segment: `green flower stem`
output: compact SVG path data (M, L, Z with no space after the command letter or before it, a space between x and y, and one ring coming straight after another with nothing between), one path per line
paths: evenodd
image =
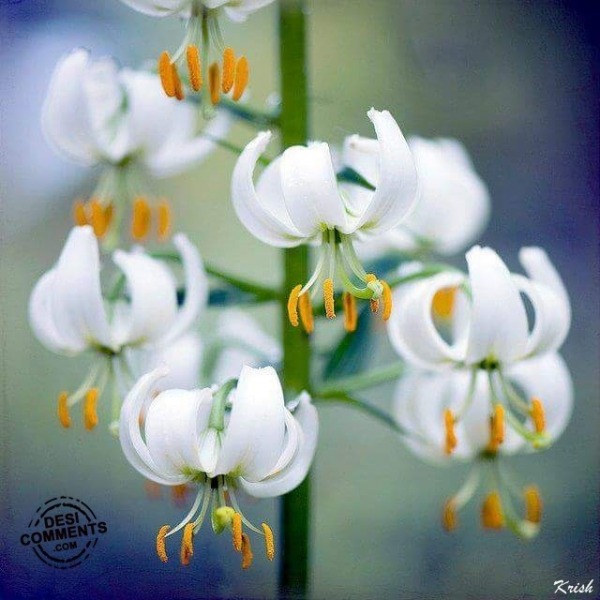
M284 148L305 143L308 137L308 113L305 16L306 5L304 0L279 0L279 38L281 101L280 132ZM310 500L310 473L301 485L283 497L281 509L281 554L279 588L279 598L305 598L307 594L309 575ZM287 319L286 300L290 290L297 285L306 282L309 276L309 259L307 246L283 250L285 279L282 292L283 346L284 351L283 368L283 380L286 391L297 392L310 388L310 348L308 338L301 329L292 327Z
M423 270L404 276L399 276L393 277L388 280L388 284L393 288L413 281L430 277L443 272L449 272L456 273L460 272L456 268L449 265L443 264L427 264Z
M316 395L322 398L333 398L337 397L341 394L350 393L377 386L377 385L398 379L403 372L404 368L402 363L398 363L357 375L332 381L317 390Z

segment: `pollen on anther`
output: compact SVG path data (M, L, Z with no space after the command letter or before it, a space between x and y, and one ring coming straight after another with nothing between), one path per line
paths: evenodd
M253 554L252 550L249 536L244 532L242 535L241 547L242 559L242 569L248 569L252 565L253 559Z
M209 68L209 89L211 102L214 106L218 104L220 100L221 75L219 65L216 63L212 63Z
M196 45L191 44L187 46L186 55L188 70L190 77L190 83L193 90L198 92L202 86L201 62L198 49Z
M72 423L68 407L68 393L63 391L58 395L57 412L58 418L61 424L65 428L70 428Z
M343 306L344 310L344 327L347 332L355 332L357 325L357 320L356 301L353 295L347 292L344 292L342 299Z
M94 230L96 237L101 238L106 234L109 225L109 221L112 217L112 210L109 209L110 205L104 208L98 199L92 199L89 204L90 216L89 222Z
M445 454L450 455L453 451L457 445L457 439L455 429L455 423L456 421L453 412L449 409L445 409L444 412L445 441L445 446L444 448Z
M189 565L191 557L193 556L193 537L194 523L187 523L184 528L182 538L180 552L180 561L182 565L187 566Z
M299 309L300 317L303 327L307 334L311 334L314 329L314 321L313 310L311 301L310 296L307 292L299 297Z
M170 57L168 52L164 51L160 55L158 63L158 70L162 86L165 93L168 97L175 97L175 82L173 78L173 70L172 70Z
M146 200L142 196L135 199L133 207L133 212L131 226L131 232L132 238L136 241L142 241L148 234L151 224L151 210Z
M433 297L432 308L435 315L442 319L447 319L451 317L454 309L457 289L456 287L446 287L438 290Z
M538 398L534 397L531 401L530 415L534 424L535 429L537 433L543 433L545 430L545 414L544 407L542 401Z
M456 503L453 498L451 498L445 502L442 512L442 523L443 527L446 531L450 532L455 530L458 524L456 507Z
M265 548L267 559L271 561L275 558L275 553L274 536L272 530L266 522L261 524L265 538Z
M287 306L288 318L290 322L293 327L297 327L299 324L298 312L299 294L302 288L301 283L292 289L288 298Z
M377 313L379 309L379 300L377 299L371 299L370 302L371 312L373 313ZM366 280L367 284L377 281L377 277L373 274L367 274L366 276Z
M73 205L73 220L76 226L83 226L88 224L88 219L87 219L85 203L81 200L76 200Z
M494 408L494 412L490 418L490 435L489 450L493 452L497 451L498 447L503 443L505 434L504 407L500 404L496 404Z
M241 515L236 512L232 518L232 539L234 548L238 552L242 552L242 542L243 538L242 527L242 522Z
M222 89L223 93L227 93L233 88L235 77L235 69L236 61L234 52L232 48L229 47L224 50L222 66L223 70L222 83Z
M247 59L245 56L241 56L237 62L236 66L235 77L232 99L236 102L240 100L249 82L249 64Z
M156 551L159 558L164 564L169 560L166 551L165 538L170 529L170 525L163 525L159 530L157 534L156 541Z
M481 513L481 521L483 527L491 529L501 529L504 525L504 516L500 496L498 492L494 491L486 497L483 503Z
M382 298L383 304L383 311L382 318L384 321L388 321L391 315L393 306L392 292L390 286L386 281L380 280L380 282L383 288Z
M97 401L99 396L99 392L98 388L91 388L86 394L84 404L84 425L87 430L92 430L98 425L98 417L96 409Z
M171 71L174 84L174 95L176 99L180 101L184 99L185 95L184 94L183 87L177 68L176 64L171 64Z
M171 224L172 220L171 213L171 209L169 204L166 200L159 203L157 208L158 238L161 242L167 239L171 231Z
M329 320L335 318L334 284L332 278L326 278L323 283L324 305L326 316Z
M532 523L541 523L543 505L537 486L532 485L525 488L524 493L526 509L526 520Z

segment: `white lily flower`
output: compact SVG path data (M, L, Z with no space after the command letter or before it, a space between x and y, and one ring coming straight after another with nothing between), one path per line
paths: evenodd
M359 255L366 259L372 259L389 252L411 253L423 249L429 249L442 254L454 254L461 251L479 237L489 220L490 202L487 187L477 174L463 145L456 140L448 139L429 140L418 137L411 137L407 140L417 168L421 192L419 201L406 220L397 227L377 236L366 236L357 248ZM376 166L379 150L372 140L351 135L344 144L343 163L361 175L371 185L376 186L378 181ZM356 205L368 202L373 192L358 185L345 183L346 192Z
M232 121L226 112L219 112L201 133L196 133L197 110L190 103L171 103L163 94L158 76L145 72L121 69L112 58L92 60L88 51L78 48L59 61L52 77L42 113L42 126L48 140L67 159L86 166L104 166L105 170L88 206L76 205L76 224L92 224L99 237L105 234L115 216L113 210L126 211L130 203L134 205L132 232L135 239L143 239L148 233L150 222L145 213L149 210L138 181L141 171L155 177L165 177L179 173L200 162L216 147L213 139L225 136ZM163 206L158 215L159 236L163 238L168 234L169 223ZM146 203L146 211L138 206L135 214L136 204Z
M232 531L234 547L243 554L242 566L247 569L252 559L249 537L242 530L242 524L264 537L267 557L272 561L275 553L273 532L265 522L258 529L241 513L236 496L236 489L241 488L255 497L271 497L286 493L300 484L307 474L315 452L318 433L318 415L307 393L302 393L294 404L294 414L285 406L283 392L277 375L272 367L258 369L243 367L234 391L235 382L229 382L217 391L211 388L188 391L173 389L161 392L151 403L146 415L142 437L139 415L160 378L168 375L168 369L164 367L142 376L123 403L120 421L120 440L125 457L144 477L163 485L199 484L199 491L190 511L176 527L162 526L157 535L157 552L162 561L167 561L165 539L183 528L180 558L187 565L193 552L192 536L197 534L209 510L214 531L219 534L226 528Z
M170 98L184 99L184 91L178 68L187 66L190 89L196 92L202 91L206 81L208 86L207 90L211 105L215 105L219 102L221 94L230 94L233 101L241 100L249 80L249 63L245 56L237 58L231 48L225 48L219 22L219 18L222 12L233 21L242 22L252 13L272 3L275 0L122 0L123 3L144 14L156 17L178 16L187 20L186 33L180 46L172 58L167 51L162 53L158 63L158 69L165 94ZM222 66L218 66L222 55Z
M255 367L279 364L282 359L282 349L280 343L273 337L264 331L250 315L238 309L229 309L220 314L217 321L214 335L216 343L213 349L214 362L211 372L211 380L218 383L222 383L237 376L244 365Z
M558 273L543 250L535 247L523 248L520 253L520 260L529 277L512 274L493 250L476 246L466 254L469 273L445 272L415 283L395 298L399 307L387 327L392 345L410 364L427 369L441 369L458 366L482 367L488 369L501 368L521 360L557 350L562 344L570 328L571 312L567 292ZM431 306L440 299L440 294L450 300L449 314L454 340L447 342L436 328ZM527 315L527 307L522 296L528 299L532 307L534 324L530 331Z
M344 300L347 330L355 328L355 298L372 299L375 311L380 297L384 304L384 319L388 318L391 311L391 294L389 286L364 270L355 254L352 241L359 232L381 233L399 224L408 214L417 196L417 175L408 146L396 122L389 112L372 109L367 113L376 130L379 149L379 182L369 201L360 206L351 203L338 185L329 147L326 143L314 142L306 146L295 146L287 149L264 170L255 189L252 176L257 162L270 140L271 132L262 132L248 144L238 159L232 178L232 197L235 210L242 224L259 240L277 247L292 247L308 243L321 245L321 252L314 273L306 284L301 283L291 291L288 308L291 324L298 326L298 305L305 330L312 331L312 298L318 291L318 282L323 281L325 310L329 318L334 318L334 277L338 277L346 292Z
M59 395L58 412L60 421L66 428L71 425L68 409L85 397L85 424L89 430L97 424L96 402L106 383L110 373L116 372L126 376L130 370L125 353L131 349L149 349L165 348L189 331L207 302L208 283L197 248L182 234L174 235L173 242L181 256L185 280L185 298L182 306L178 308L176 279L165 263L151 257L139 248L129 252L118 250L113 253L113 261L122 274L116 290L124 283L129 302L102 293L100 256L97 241L91 226L75 227L70 233L56 265L41 278L33 289L29 303L29 320L34 334L49 350L73 357L89 350L99 358L78 390L69 396L65 391ZM106 303L113 303L107 310Z
M482 513L482 522L485 527L500 528L506 523L520 535L531 536L537 533L541 516L541 502L538 491L531 486L525 489L523 496L526 508L526 520L519 519L513 504L515 491L500 468L497 457L530 450L527 439L536 440L542 431L546 439L555 440L560 436L570 419L573 403L573 386L568 367L557 353L551 353L511 365L502 375L497 372L488 374L481 370L459 369L445 372L413 371L400 381L395 394L395 418L406 434L403 439L410 450L422 459L439 464L463 461L476 463L462 488L444 505L443 524L449 530L456 528L456 513L471 500L478 488L482 472L487 472L485 480L490 484ZM540 413L538 396L544 398L544 411ZM523 398L532 398L531 403Z

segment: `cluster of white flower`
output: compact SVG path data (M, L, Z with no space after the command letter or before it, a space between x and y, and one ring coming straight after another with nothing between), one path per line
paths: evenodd
M236 498L237 489L256 497L283 495L298 486L308 473L317 446L318 416L308 391L283 390L276 369L283 355L279 343L238 308L226 309L206 339L196 329L209 301L209 280L198 250L183 232L172 237L177 253L116 249L123 237L123 214L131 211L131 236L136 243L147 239L154 219L143 183L145 176L164 177L197 165L227 134L235 112L222 105L201 132L197 130L198 104L186 101L176 64L187 57L190 88L200 91L208 56L199 56L220 45L219 13L239 21L273 0L122 0L140 12L156 16L179 15L188 20L186 39L173 57L161 57L158 74L119 68L112 59L92 61L87 51L75 50L57 65L41 118L49 140L70 160L106 168L90 201L75 203L75 222L56 265L40 278L31 295L29 313L33 333L51 351L71 356L93 354L93 367L75 392L58 395L58 417L64 428L72 427L70 408L84 400L84 425L91 430L98 424L97 403L103 394L112 397L111 431L119 436L125 457L148 480L167 486L196 485L199 489L190 511L175 528L161 527L157 537L157 555L166 562L166 538L183 529L180 558L186 565L193 553L193 540L210 510L214 532L230 531L245 568L253 561L250 540L243 527L263 536L268 559L275 555L273 530L264 522L259 529L243 515ZM407 366L394 398L396 423L408 448L429 461L471 460L475 466L464 487L444 505L444 527L454 529L458 512L475 494L481 469L490 469L493 483L482 505L482 523L496 529L506 524L522 536L536 533L541 516L541 500L535 487L524 489L525 519L513 506L514 493L498 467L498 455L547 447L566 427L574 398L568 369L557 353L570 328L570 303L562 281L543 250L525 247L520 259L529 277L512 274L493 250L476 246L467 252L468 273L412 262L433 253L448 255L464 251L482 233L491 211L488 192L459 141L405 138L390 111L368 111L377 139L348 136L336 161L328 144L319 141L290 147L268 164L254 184L254 171L272 135L261 131L239 154L231 179L232 204L242 225L261 242L284 249L306 244L319 249L312 275L292 289L270 295L287 307L290 324L312 334L315 325L314 298L322 293L325 317L332 319L342 309L347 334L356 330L359 317L355 299L369 300L372 312L380 311L393 346ZM212 106L224 92L240 100L248 80L247 62L225 48L222 69L215 62L205 71ZM171 221L169 204L159 202L155 221L159 239L170 238ZM383 278L366 270L364 263L380 265L382 257L396 259ZM243 294L251 288L223 275L222 279ZM180 289L176 281L180 265L185 283Z

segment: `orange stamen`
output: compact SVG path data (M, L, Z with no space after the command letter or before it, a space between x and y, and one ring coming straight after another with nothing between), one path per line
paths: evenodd
M540 494L537 486L532 485L525 488L524 493L526 508L526 520L532 523L539 523L541 522L543 506Z
M323 281L324 305L327 319L331 319L335 318L334 284L332 278L328 278Z
M246 57L242 55L237 62L235 73L235 79L232 99L237 102L242 96L249 82L249 64Z
M378 312L379 306L379 300L377 299L371 299L370 302L371 312L374 313ZM367 274L366 279L367 284L372 282L377 281L377 277L373 274Z
M491 529L501 529L504 525L504 517L499 493L495 490L486 497L482 506L481 517L482 526Z
M500 404L496 404L494 408L494 412L490 419L490 440L487 448L492 452L496 452L499 446L503 443L505 434L504 407Z
M143 240L147 236L150 229L151 221L151 210L145 198L139 197L134 201L132 222L131 225L131 234L134 240L139 241Z
M242 569L246 570L252 565L253 559L253 555L251 547L250 540L249 536L245 532L242 535L242 543L241 547L242 559Z
M344 327L347 332L355 332L357 325L357 320L356 301L353 295L345 291L342 297L344 312Z
M300 317L303 327L307 334L311 334L314 329L314 321L313 310L311 301L309 293L306 293L299 297L299 307Z
M61 424L65 428L70 428L72 424L71 418L69 413L68 402L68 393L63 391L58 395L57 412L58 418Z
M187 566L189 565L191 557L193 556L193 537L194 523L187 523L184 527L181 544L180 551L180 561L182 565Z
M86 214L85 203L81 200L76 200L73 205L73 220L76 226L83 226L89 223Z
M94 429L98 423L98 417L96 409L97 400L99 396L99 392L98 388L91 388L86 394L84 404L84 426L88 431Z
M171 71L174 84L174 95L179 101L183 100L185 96L184 93L183 88L176 65L172 63L171 67Z
M173 77L173 70L168 52L164 51L160 55L158 63L158 71L163 89L165 93L168 97L175 97L175 81Z
M244 534L242 532L242 524L241 515L236 512L232 518L232 539L234 548L238 552L242 552L242 543Z
M535 397L531 400L531 407L529 413L531 417L534 424L535 429L537 433L543 433L545 430L545 413L542 401L539 398Z
M447 288L443 288L437 291L433 297L432 306L433 311L436 316L443 319L447 319L451 317L454 309L457 287L449 287Z
M457 439L455 431L455 426L456 420L453 413L450 409L445 409L444 414L445 436L445 446L444 450L447 455L451 454L457 445Z
M292 289L289 296L287 306L288 318L290 322L293 327L297 327L299 325L298 312L299 294L302 288L301 283Z
M222 68L223 68L222 87L223 93L228 93L232 88L234 84L234 74L236 62L234 51L229 47L224 50Z
M171 209L169 204L166 200L159 203L157 210L158 234L159 241L163 241L167 239L171 231L171 224L172 220L171 213Z
M220 86L221 77L219 65L216 63L212 63L209 68L209 89L211 101L212 105L217 105L220 100Z
M384 321L389 320L392 312L393 304L392 293L391 289L389 285L386 281L379 280L383 287L382 301L383 303L383 313L382 317Z
M199 91L202 86L201 63L198 49L196 45L188 45L186 51L186 55L188 70L190 77L190 82L191 86L194 91Z
M271 528L264 522L261 524L265 538L265 547L267 559L271 561L275 558L275 554L274 536Z
M170 525L163 525L159 530L157 534L156 541L156 551L158 556L163 563L165 563L169 560L166 552L165 537L170 529Z
M457 527L458 523L456 507L455 501L451 498L445 502L442 513L442 524L444 529L448 532L454 531Z
M93 227L94 233L98 238L102 238L105 234L108 228L108 207L105 209L98 199L92 199L89 204L90 216L90 223Z

